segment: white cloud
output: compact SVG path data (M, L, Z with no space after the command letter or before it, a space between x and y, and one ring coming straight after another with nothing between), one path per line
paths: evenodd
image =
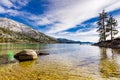
M7 0L2 0L2 3L5 3L4 6L7 6L8 8L13 7L15 7L16 10L10 9L6 9L6 13L8 13L15 16L19 16L23 18L27 18L29 23L33 24L31 25L42 26L46 26L43 31L48 34L51 35L55 35L53 36L60 37L73 38L77 40L80 40L78 39L85 41L83 40L88 40L87 38L89 38L89 40L95 41L98 39L97 35L89 35L90 31L86 32L81 32L81 30L79 30L76 32L72 33L64 32L64 30L68 30L68 29L76 27L77 25L81 25L81 23L91 18L96 17L97 17L99 12L100 12L104 9L106 9L108 11L112 11L119 8L120 1L116 0L83 0L47 0L51 4L46 5L47 11L44 12L44 14L36 15L34 13L32 14L28 12L23 11L19 11L19 7L20 8L27 5L28 4L30 0ZM2 6L0 3L0 13L5 13L5 8L1 7ZM90 33L96 33L96 31L91 29L93 31ZM19 6L15 6L17 5L14 3L18 3ZM65 33L68 33L64 35L61 35ZM56 34L56 33L60 33L61 34Z
M120 14L118 15L115 16L116 21L117 19L118 25L116 28L117 28L119 32L116 36L116 37L120 37Z
M0 3L0 5L4 6L8 8L12 8L10 7L14 6L12 2L9 0L1 0Z
M107 11L112 11L120 8L120 1L118 1L114 3L109 5L109 6L105 8Z
M17 10L8 9L7 11L6 9L6 13L7 13L11 16L16 16L21 14L22 16L22 12Z
M0 6L0 13L5 13L6 11L4 8Z
M16 0L17 3L21 6L25 6L32 0Z
M5 13L10 15L11 16L20 16L24 17L26 16L24 15L31 14L25 11L20 11L19 9L27 5L31 0L1 0L0 3L0 13L3 13L1 14ZM15 7L14 8L14 9L11 8ZM31 15L29 15L29 16L30 16Z
M116 0L88 0L90 1L84 0L50 0L52 8L48 8L50 9L46 14L46 15L48 14L53 16L53 20L55 16L55 18L58 22L62 22L61 23L57 23L51 26L50 25L48 30L46 30L46 33L51 34L56 37L61 37L70 39L86 41L97 42L99 37L98 38L98 34L97 34L95 29L87 32L88 31L84 32L80 32L82 31L80 30L74 33L65 32L61 32L68 29L73 28L77 25L80 24L85 21L91 18L96 17L97 17L99 12L100 12L104 9L108 10L106 11L111 11L119 8L118 3L120 1ZM94 25L96 26L95 23ZM55 34L58 33L60 34Z
M98 12L100 12L104 9L109 7L107 6L111 6L111 4L115 4L119 1L117 0L90 0L89 1L83 0L48 0L51 4L47 6L49 7L48 12L47 10L45 14L44 12L44 16L41 17L41 15L38 17L40 18L39 20L37 16L35 22L35 23L39 25L37 26L44 25L52 24L52 26L48 26L49 28L45 31L48 33L55 33L60 32L66 30L70 28L72 28L79 24L80 24L85 21L91 18L98 16ZM49 18L48 14L49 16L50 14L50 20ZM58 23L53 23L55 22L60 22Z
M38 25L37 26L41 25L39 26L52 24L55 22L55 19L51 19L51 16L49 15L37 15L37 16L32 14L28 14L32 17L27 16L27 18L35 22L34 24Z
M0 6L0 13L2 14L7 13L5 14L9 14L9 16L23 16L23 17L28 14L30 14L24 11L22 11L11 9L7 9L3 7Z
M88 0L90 1L84 0L48 0L50 3L51 4L47 6L48 8L48 12L47 10L44 14L40 15L32 15L31 13L31 17L27 16L29 17L25 16L29 19L33 21L33 24L37 24L35 25L40 26L44 25L48 27L43 30L43 31L48 34L51 35L58 37L63 37L79 40L79 39L84 41L85 40L89 40L97 42L96 41L98 40L98 36L96 35L89 35L90 32L85 32L81 32L81 30L80 30L75 33L70 33L63 35L62 34L64 34L63 31L68 29L76 27L76 25L78 25L87 20L94 17L97 17L99 12L100 12L104 9L106 9L108 11L112 11L119 8L118 4L119 4L120 1L116 0ZM95 30L91 30L95 32L91 32L95 34L96 32ZM56 33L60 33L60 34L56 34ZM54 23L57 22L59 23ZM96 26L94 23L93 24ZM65 33L67 33L66 31Z
M31 0L10 0L12 4L13 2L14 6L11 6L17 9L19 9L27 5Z
M61 32L54 34L50 34L48 35L55 36L57 38L65 38L78 41L83 41L84 42L85 41L98 42L99 36L98 38L98 33L96 33L96 29L92 29L92 30L84 32L72 32L74 33L68 32Z
M33 21L34 24L38 26L46 25L48 27L46 31L48 33L55 33L60 32L66 30L70 28L72 28L79 24L80 24L85 21L91 18L98 16L98 12L100 12L105 8L109 8L109 6L110 6L117 3L119 1L115 0L99 0L101 1L95 0L88 0L90 1L83 0L85 1L81 0L48 0L50 3L50 5L46 6L49 8L48 11L47 11L42 15L35 15L28 13L28 16L24 15L23 16ZM52 24L52 26L51 26L48 24ZM115 8L114 6L113 8ZM32 17L29 17L30 16Z

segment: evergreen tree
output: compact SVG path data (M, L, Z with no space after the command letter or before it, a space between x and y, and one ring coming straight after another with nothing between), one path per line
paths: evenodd
M106 27L107 15L107 11L106 13L104 9L103 12L99 14L99 19L97 23L98 24L98 28L97 32L99 32L100 39L98 40L101 41L106 41L106 36L107 38L106 31Z
M117 24L118 25L116 20L114 19L112 15L110 15L109 19L107 21L106 31L110 33L107 35L111 35L111 40L113 40L114 35L118 34L119 31L116 29Z

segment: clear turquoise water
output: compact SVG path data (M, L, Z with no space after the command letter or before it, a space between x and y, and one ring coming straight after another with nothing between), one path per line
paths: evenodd
M89 45L71 44L0 44L0 66L0 75L4 75L0 78L3 79L7 79L13 80L11 79L19 80L19 77L23 76L22 78L25 80L29 80L29 79L33 80L32 78L33 78L37 80L54 80L52 79L59 80L68 80L66 79L75 80L80 80L84 79L89 80L112 80L120 80L120 50L118 49L111 49L101 48L94 46ZM37 51L49 53L50 55L43 56L39 56L39 59L35 61L20 62L14 63L6 64L8 52L11 51L14 53L14 54L24 49L32 49ZM21 71L21 74L19 75L14 75L19 71ZM33 74L35 75L32 77L30 76ZM28 74L30 75L25 75ZM7 71L8 69L8 73ZM11 69L11 73L10 71Z

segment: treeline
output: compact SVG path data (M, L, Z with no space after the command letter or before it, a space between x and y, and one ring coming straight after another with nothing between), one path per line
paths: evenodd
M99 41L99 42L106 41L106 38L109 36L111 36L111 40L113 40L115 35L118 34L119 31L115 28L118 26L118 22L117 21L112 15L108 15L107 11L106 13L104 9L102 12L102 13L99 13L99 16L97 24L98 26L97 32L99 33L99 38L100 36Z

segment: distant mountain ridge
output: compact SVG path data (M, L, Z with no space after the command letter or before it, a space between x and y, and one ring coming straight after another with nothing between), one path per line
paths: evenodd
M84 44L94 44L91 42L84 42L71 40L63 38L58 38L57 41L59 43L71 43Z
M5 42L9 41L12 42L33 42L48 43L52 43L56 42L56 39L52 37L46 35L40 32L33 29L28 26L18 22L11 19L5 18L0 18L0 42Z

